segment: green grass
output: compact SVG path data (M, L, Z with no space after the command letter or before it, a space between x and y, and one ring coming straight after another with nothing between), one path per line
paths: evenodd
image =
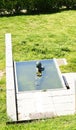
M31 16L33 15L27 16L22 16L8 17L4 17L0 18L0 58L0 63L1 69L4 69L5 64L5 48L4 39L5 33L11 33L12 35L13 53L13 59L16 60L20 61L21 60L29 60L40 59L59 58L66 58L68 62L68 66L66 67L61 67L63 68L62 71L67 72L72 71L76 71L76 49L76 11L65 11L63 12L54 14L42 15L37 15Z
M76 72L76 11L66 11L58 13L54 14L38 15L31 16L33 15L28 16L24 16L6 17L0 17L0 70L5 70L5 45L4 41L5 37L5 33L11 33L12 35L13 55L13 59L17 61L32 60L37 59L41 59L60 58L66 58L68 62L68 64L67 66L63 66L60 68L62 72ZM25 124L6 125L7 118L6 113L6 97L5 78L5 74L2 79L0 81L0 130L25 130L23 129L30 130L76 130L76 115L72 116L57 117L52 119L37 121L30 123Z

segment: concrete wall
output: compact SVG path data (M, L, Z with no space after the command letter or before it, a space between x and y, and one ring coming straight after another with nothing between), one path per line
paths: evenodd
M16 109L15 94L15 90L14 79L13 68L13 64L12 51L11 38L11 34L7 34L5 35L5 39L6 53L6 100L7 114L12 120L16 121L17 120L16 113Z
M21 93L17 94L18 100L18 119L20 120L24 120L37 119L44 118L48 117L47 118L55 116L65 115L70 114L74 114L75 112L75 93L73 91L69 90L60 89L58 90L54 90L43 92L39 91L41 92L31 92Z

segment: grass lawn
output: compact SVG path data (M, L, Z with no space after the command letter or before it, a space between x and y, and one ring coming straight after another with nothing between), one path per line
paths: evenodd
M54 14L38 15L21 16L9 17L0 17L0 71L4 71L5 69L5 42L4 44L5 37L5 33L11 33L12 35L13 55L13 59L17 61L21 61L38 59L42 59L59 58L66 58L68 63L68 65L67 66L63 66L60 68L62 72L76 72L76 11L65 11L58 13ZM6 93L5 95L6 90L5 79L5 74L0 81L0 130L25 130L23 129L30 130L76 130L76 115L72 116L57 117L52 119L37 121L30 123L26 124L6 125L7 118L6 113Z

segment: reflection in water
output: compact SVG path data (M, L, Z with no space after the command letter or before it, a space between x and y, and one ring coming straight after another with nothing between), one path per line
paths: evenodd
M41 72L41 76L37 75L38 67L36 67L36 65L37 61L20 62L16 62L16 67L15 65L16 69L17 81L18 87L18 91L24 91L39 90L54 89L59 88L63 88L62 80L61 79L58 71L55 64L54 60L53 59L51 60L43 60L39 61L41 62L40 70L41 69L44 67L44 68Z

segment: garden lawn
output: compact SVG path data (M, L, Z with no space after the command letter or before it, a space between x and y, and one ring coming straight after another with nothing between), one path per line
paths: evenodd
M7 33L11 33L12 35L13 56L13 60L19 61L32 60L44 59L59 58L66 58L68 64L67 66L63 66L60 68L62 72L76 72L76 11L71 10L69 11L65 11L53 14L39 15L25 15L21 16L5 17L0 17L0 71L4 71L5 72L5 34ZM0 130L26 130L76 130L76 115L72 116L57 117L52 119L42 120L37 121L30 123L25 124L6 125L6 121L8 120L6 114L6 91L5 78L5 74L4 75L0 80Z

